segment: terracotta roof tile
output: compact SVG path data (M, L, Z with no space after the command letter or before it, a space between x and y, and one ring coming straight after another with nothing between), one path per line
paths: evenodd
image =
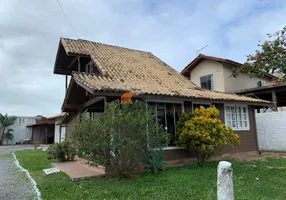
M125 48L109 45L83 40L76 40L61 38L61 41L67 54L89 55L102 73L98 75L79 72L75 72L71 75L78 84L83 85L93 91L134 91L134 90L143 94L175 96L206 99L250 102L257 103L269 103L269 102L248 97L209 91L201 89L198 87L185 77L158 58L151 53L142 51Z

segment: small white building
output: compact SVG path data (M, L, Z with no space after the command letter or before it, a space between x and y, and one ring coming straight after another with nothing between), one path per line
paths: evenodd
M3 144L22 144L25 140L32 141L38 141L39 143L48 144L61 142L65 140L66 136L66 127L63 125L61 123L64 113L57 115L47 118L42 117L44 116L38 116L34 117L28 116L16 116L17 118L14 124L6 128L6 132L9 129L13 129L12 133L14 137L13 136L13 140L8 140L8 143L4 138L3 143ZM43 119L47 121L47 122L51 122L54 124L50 124L49 127L51 126L53 128L50 130L45 126L48 126L39 122L44 120Z
M41 117L39 116L34 117L28 116L16 116L17 118L14 124L5 129L13 129L12 133L14 137L13 136L13 140L9 140L8 143L7 142L4 138L3 143L3 144L14 144L23 142L26 140L31 140L32 134L32 128L28 127L27 126L27 125L36 123L36 119L38 119Z

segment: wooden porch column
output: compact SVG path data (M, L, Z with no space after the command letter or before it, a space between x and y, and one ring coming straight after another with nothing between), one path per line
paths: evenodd
M68 77L67 72L66 70L65 83L65 88L67 91L68 83Z
M61 131L62 125L60 125L59 129L60 127L59 134L59 142L61 142Z
M46 145L47 143L47 128L45 129L46 135Z
M80 57L78 55L78 72L80 72Z
M272 100L274 104L274 112L277 112L278 110L277 103L278 105L277 98L276 94L274 90L272 90Z
M32 127L32 134L31 139L33 142L34 131L34 127Z

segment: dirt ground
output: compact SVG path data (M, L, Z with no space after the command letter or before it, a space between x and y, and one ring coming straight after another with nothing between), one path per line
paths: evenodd
M260 154L257 152L243 152L239 153L225 154L221 156L217 156L211 159L212 160L217 160L230 159L242 162L247 162L257 160L264 160L267 158L285 159L286 159L286 152L261 152Z

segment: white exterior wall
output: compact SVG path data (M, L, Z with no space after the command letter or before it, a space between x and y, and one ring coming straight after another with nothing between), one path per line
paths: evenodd
M266 85L270 84L270 80L267 78L252 77L252 78L244 74L239 73L241 74L235 78L231 75L233 75L232 70L233 66L227 64L223 64L219 62L211 60L205 60L201 62L191 71L190 79L193 83L200 87L200 77L207 75L213 74L214 78L214 89L215 91L226 92L231 92L246 89L257 87L257 83L260 81L265 81Z
M8 143L9 144L16 144L16 142L25 141L23 140L27 139L31 140L32 134L32 128L26 127L28 125L35 124L37 118L35 117L29 117L21 116L17 116L17 118L14 124L5 129L6 132L9 128L15 130L11 132L14 136L13 140L9 140ZM7 144L6 141L7 140L4 140L4 144Z
M241 90L246 89L253 88L259 86L256 84L260 81L265 81L267 86L269 83L270 85L270 81L268 78L264 78L254 77L250 78L250 77L244 74L239 73L239 75L235 78L231 75L233 75L232 70L232 66L224 64L223 70L224 76L224 88L225 88L223 92L229 92Z
M66 128L65 127L61 127L61 126L57 124L60 122L61 122L61 118L57 118L55 121L55 132L54 130L55 135L54 142L56 143L61 142L65 140L66 130Z
M258 137L259 149L262 150L271 150L286 151L286 113L285 111L283 112L259 113L256 114L257 133Z
M207 75L213 74L214 80L214 90L217 91L224 91L224 82L223 65L220 63L215 61L209 60L205 60L201 62L191 71L191 76L190 78L193 83L200 87L200 77Z
M61 142L65 141L66 137L66 127L61 127Z

